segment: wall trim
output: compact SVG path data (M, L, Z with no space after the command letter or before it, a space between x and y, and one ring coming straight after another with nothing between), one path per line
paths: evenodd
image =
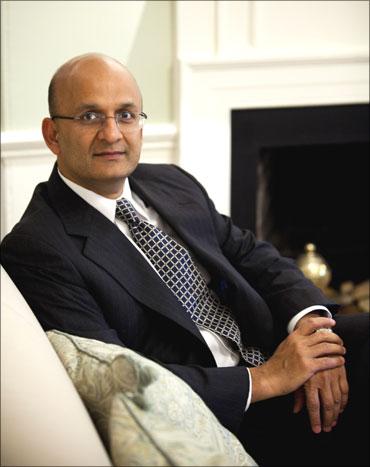
M178 164L194 175L203 184L213 200L218 210L226 214L230 214L231 152L231 110L246 108L285 107L366 103L369 99L369 59L363 48L354 48L340 53L334 49L329 56L328 49L304 53L301 57L290 52L283 55L279 53L269 54L258 49L253 56L225 59L220 57L201 60L197 58L177 61L178 85L178 104L177 111L178 133ZM210 165L198 163L205 157L209 157Z
M41 157L46 156L50 156L51 152L47 147L43 139L41 131L37 130L27 130L23 131L6 131L1 133L1 158L5 161L11 159L27 158L34 156ZM150 163L153 159L158 159L158 153L163 150L163 159L167 159L176 160L177 135L177 129L175 125L171 123L165 123L161 124L147 124L144 129L143 154L143 158Z
M322 64L341 64L368 63L369 59L369 50L362 47L356 48L352 47L345 50L336 48L316 49L300 51L281 49L269 49L255 48L251 47L241 55L223 57L222 55L215 57L205 56L204 58L198 57L187 57L183 61L194 70L215 70L235 68L242 68L251 66L255 67L260 66L282 66Z
M1 133L1 237L9 232L22 215L37 184L48 179L54 162L55 157L45 144L40 130L30 130L26 131L9 131ZM141 161L148 163L177 163L177 128L174 124L164 123L162 124L147 124L144 129L144 141L142 151Z

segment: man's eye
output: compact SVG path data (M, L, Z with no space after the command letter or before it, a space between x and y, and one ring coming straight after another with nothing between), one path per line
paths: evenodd
M81 119L86 122L90 122L98 120L102 117L101 116L99 113L89 111L91 112L89 112L84 113L81 117Z
M117 116L118 120L126 122L134 121L135 119L135 115L132 113L128 111L125 111L117 113Z

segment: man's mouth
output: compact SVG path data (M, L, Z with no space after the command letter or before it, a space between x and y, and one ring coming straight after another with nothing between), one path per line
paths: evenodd
M99 157L103 157L109 159L116 159L121 157L125 155L127 153L124 151L102 151L100 152L94 153L94 156Z

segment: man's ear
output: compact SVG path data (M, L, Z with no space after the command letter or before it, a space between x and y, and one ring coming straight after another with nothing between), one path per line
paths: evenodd
M58 140L58 135L54 121L50 118L45 118L42 122L42 132L45 142L49 148L55 155L59 155L60 153L60 146Z

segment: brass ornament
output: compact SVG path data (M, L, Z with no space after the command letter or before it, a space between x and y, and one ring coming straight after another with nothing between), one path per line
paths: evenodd
M322 290L326 290L330 282L332 277L332 273L330 268L328 264L322 256L316 252L316 245L312 243L309 243L304 246L305 253L301 255L297 258L297 264L305 276L309 279L318 287Z

